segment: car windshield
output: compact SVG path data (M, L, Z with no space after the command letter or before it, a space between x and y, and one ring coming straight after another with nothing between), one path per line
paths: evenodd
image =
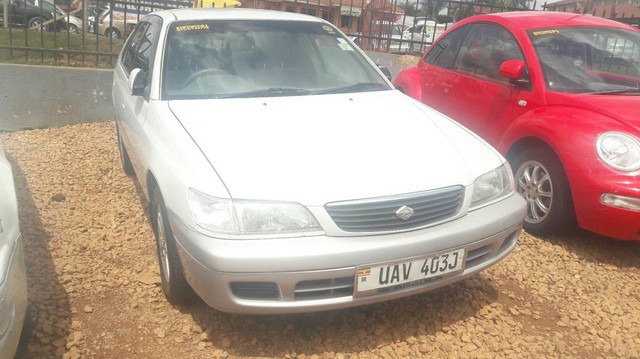
M388 83L335 28L323 23L294 21L217 20L204 21L176 22L170 26L164 53L162 91L163 99L188 99L281 96L296 96L318 94L391 90Z
M544 73L547 88L551 91L573 93L611 94L640 94L640 32L600 27L559 27L561 28L531 30L528 35L533 43Z

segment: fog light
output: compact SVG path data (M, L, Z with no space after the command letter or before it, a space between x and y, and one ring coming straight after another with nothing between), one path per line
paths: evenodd
M601 203L615 207L616 207L634 211L640 211L640 198L636 198L617 195L613 194L606 193L601 196Z

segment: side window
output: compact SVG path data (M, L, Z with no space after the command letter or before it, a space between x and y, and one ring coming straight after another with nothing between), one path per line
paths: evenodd
M456 60L454 68L458 71L464 73L471 74L478 77L506 83L509 81L499 74L499 68L502 63L507 60L524 60L522 52L517 42L510 32L501 26L490 24L475 24L469 33L460 49L459 55Z
M123 54L122 63L127 73L130 73L133 69L137 67L138 59L138 55L141 49L147 47L143 43L147 28L149 27L149 23L145 22L140 22L130 37ZM144 70L148 70L148 66L147 68Z
M465 26L455 30L435 43L429 51L424 60L425 62L435 66L444 68L451 69L457 54L460 44L468 30L469 26Z
M137 58L136 67L140 68L148 73L150 69L150 61L152 49L154 49L156 40L154 37L154 24L150 23L145 29L140 44Z

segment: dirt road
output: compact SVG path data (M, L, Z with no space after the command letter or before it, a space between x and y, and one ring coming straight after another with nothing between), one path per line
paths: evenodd
M121 170L112 122L0 134L14 168L24 236L34 330L24 358L204 358L221 357L350 358L447 357L451 358L540 357L640 357L640 243L623 243L581 232L565 236L540 239L523 233L516 249L506 260L469 280L423 295L355 309L300 315L276 316L244 316L219 313L201 303L188 307L173 307L166 302L160 290L153 237L141 197L134 184Z

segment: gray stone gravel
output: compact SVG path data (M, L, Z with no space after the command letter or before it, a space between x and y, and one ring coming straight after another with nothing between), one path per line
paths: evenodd
M29 277L30 302L34 328L26 351L25 358L225 358L248 357L310 358L388 358L425 357L472 358L532 358L543 357L576 358L594 357L639 358L640 350L640 243L619 242L578 231L561 237L537 238L523 233L516 249L507 259L476 277L427 294L360 308L330 312L282 316L243 316L220 313L199 302L189 307L171 307L160 291L153 237L138 188L121 170L112 122L0 134L14 168L19 198Z

